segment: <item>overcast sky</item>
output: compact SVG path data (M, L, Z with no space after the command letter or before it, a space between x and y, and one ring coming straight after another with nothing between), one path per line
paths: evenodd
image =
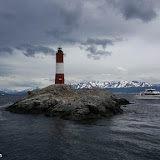
M151 83L160 83L160 0L0 0L0 89L7 88L16 89L20 89L38 86L43 87L54 83L55 73L55 56L58 46L61 45L65 54L64 60L65 72L65 79L66 83L74 82L99 81L115 81L124 80L133 81L131 80L145 81Z

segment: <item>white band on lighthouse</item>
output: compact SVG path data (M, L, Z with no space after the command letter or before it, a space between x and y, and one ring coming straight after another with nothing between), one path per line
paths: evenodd
M63 74L64 74L64 63L56 63L56 73Z

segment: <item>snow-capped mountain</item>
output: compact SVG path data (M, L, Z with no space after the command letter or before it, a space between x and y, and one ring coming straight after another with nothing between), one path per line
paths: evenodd
M95 82L79 83L73 83L69 84L71 85L76 89L91 88L102 88L100 89L107 88L122 88L137 87L152 87L153 85L146 82L131 81L131 82L126 81L122 81L114 82L116 81L113 81L109 82Z

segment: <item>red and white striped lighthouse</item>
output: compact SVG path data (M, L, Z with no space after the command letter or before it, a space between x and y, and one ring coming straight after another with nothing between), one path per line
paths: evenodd
M59 45L58 50L58 52L56 54L56 73L55 80L55 84L64 84L64 70L63 55L64 55L61 47Z

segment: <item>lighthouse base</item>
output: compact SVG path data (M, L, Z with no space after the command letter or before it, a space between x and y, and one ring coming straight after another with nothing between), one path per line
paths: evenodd
M55 83L56 84L64 84L64 74L56 74Z

